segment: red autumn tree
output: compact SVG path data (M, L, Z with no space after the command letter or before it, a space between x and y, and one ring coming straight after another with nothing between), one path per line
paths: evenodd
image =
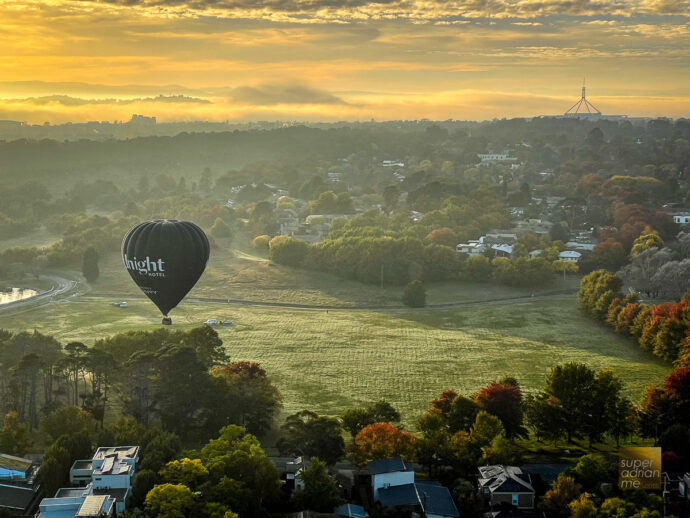
M408 460L413 459L415 454L415 448L416 436L409 432L404 431L389 423L374 423L363 428L356 436L354 442L355 456L359 464L363 464L369 461L379 459L383 459L391 457L400 456Z
M517 435L521 435L524 431L522 424L523 419L522 402L522 394L520 388L510 383L498 383L494 381L487 386L481 389L475 396L475 403L482 409L499 418L503 424L507 437L512 437Z
M432 408L437 411L443 416L447 418L451 410L453 401L454 401L458 394L453 389L448 389L443 392L439 397L433 400L431 404Z
M690 365L687 365L674 368L665 380L664 387L666 394L670 397L690 400Z

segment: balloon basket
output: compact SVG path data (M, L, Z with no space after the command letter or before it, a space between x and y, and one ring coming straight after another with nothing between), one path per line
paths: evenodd
M165 325L172 325L172 319L169 317L164 317L162 320L162 324Z

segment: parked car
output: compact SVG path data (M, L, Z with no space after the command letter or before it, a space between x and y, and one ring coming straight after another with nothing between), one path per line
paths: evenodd
M204 324L209 325L218 325L219 323L218 319L212 318L205 321Z
M125 301L123 301L119 303L119 307L122 308L126 308L128 305L129 304Z

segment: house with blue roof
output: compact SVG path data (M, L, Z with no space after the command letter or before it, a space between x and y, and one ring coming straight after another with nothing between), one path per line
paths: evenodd
M335 509L334 514L340 517L347 518L368 518L368 514L362 506L346 503Z
M415 474L411 466L399 457L373 461L367 465L372 477L372 489L374 502L384 507L389 507L404 511L414 512L426 518L458 518L459 514L449 490L438 482L432 481L425 481L415 482Z
M371 475L372 487L372 493L374 502L379 501L379 490L382 488L398 486L405 484L409 484L414 482L414 471L410 465L406 463L401 457L387 458L389 459L376 460L369 462L367 466Z

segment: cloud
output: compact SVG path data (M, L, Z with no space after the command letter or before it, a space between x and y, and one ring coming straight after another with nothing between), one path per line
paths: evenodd
M24 120L31 123L103 120L128 120L134 112L156 117L162 122L192 120L231 121L275 120L320 121L355 120L391 120L427 118L435 120L456 119L472 119L483 120L498 117L527 117L539 115L563 113L576 99L575 91L572 96L542 95L521 91L458 89L421 93L399 92L345 92L340 95L345 102L333 104L299 103L293 98L285 102L254 95L236 99L222 98L206 104L192 103L162 103L149 100L136 100L131 103L65 105L58 103L36 104L18 100L0 100L0 119ZM690 106L690 96L595 96L592 101L605 113L626 113L632 115L653 116L664 115L677 117L687 113ZM245 87L239 92L248 92Z
M345 21L385 19L436 20L461 17L528 18L547 16L583 16L606 15L629 16L637 14L686 15L690 9L688 0L223 0L222 0L80 0L85 4L97 3L129 8L136 7L153 15L157 12L166 16L215 16L229 18L258 18L298 22L339 20Z
M211 104L210 100L179 95L168 96L160 95L150 98L142 98L120 99L113 98L105 99L87 99L57 94L38 97L32 97L21 99L8 99L7 102L41 105L56 104L67 106L104 105L122 105L140 103L182 103Z
M300 105L309 104L319 104L323 105L340 104L346 104L344 100L328 92L311 88L306 86L298 85L287 86L283 85L263 85L256 87L244 86L233 89L230 94L230 98L234 101L249 104L266 106L282 104L296 104Z

